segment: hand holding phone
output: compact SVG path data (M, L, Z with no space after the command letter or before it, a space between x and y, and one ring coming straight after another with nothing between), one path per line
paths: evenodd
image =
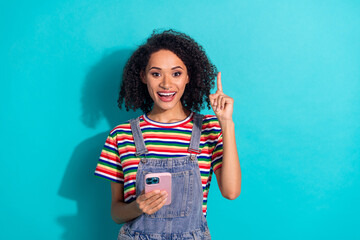
M172 187L171 180L171 173L167 172L163 172L165 173L150 173L145 175L145 193L155 190L160 190L160 191L164 190L166 191L168 195L167 200L164 205L168 205L171 204L171 185Z

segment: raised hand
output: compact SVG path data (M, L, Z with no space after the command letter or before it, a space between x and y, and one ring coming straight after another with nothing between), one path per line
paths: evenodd
M211 105L214 112L220 123L220 125L222 121L226 121L231 120L232 122L233 106L234 102L233 98L230 97L224 94L223 92L221 80L221 72L219 72L217 76L217 90L214 94L210 94L209 96Z

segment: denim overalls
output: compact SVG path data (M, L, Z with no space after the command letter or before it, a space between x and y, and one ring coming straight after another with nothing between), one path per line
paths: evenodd
M170 205L165 205L159 210L153 214L149 215L144 213L138 217L124 224L120 230L117 240L170 240L188 240L192 239L201 240L210 240L211 238L207 223L202 211L203 197L203 190L201 180L199 167L196 154L200 153L199 148L202 127L203 115L194 113L194 121L190 143L188 150L191 156L161 159L153 158L146 158L147 151L139 125L139 118L130 120L131 128L133 134L137 156L144 155L139 163L136 178L136 196L138 197L144 188L145 184L144 176L148 173L170 172L172 176L172 201Z

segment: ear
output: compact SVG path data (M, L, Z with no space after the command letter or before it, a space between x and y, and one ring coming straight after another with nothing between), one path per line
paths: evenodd
M140 76L141 80L144 84L148 84L147 83L145 75L145 72L142 70L141 69Z
M189 75L187 75L187 79L186 84L190 83L189 82Z

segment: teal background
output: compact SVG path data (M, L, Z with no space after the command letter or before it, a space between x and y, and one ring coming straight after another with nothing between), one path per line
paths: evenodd
M141 114L117 110L116 102L122 67L133 50L147 38L154 28L173 28L189 34L203 46L222 74L224 92L235 99L234 120L236 124L236 137L242 171L242 193L235 201L225 200L220 193L214 176L208 200L208 222L213 239L360 239L360 190L360 2L347 0L339 1L261 1L255 0L239 1L67 1L2 1L0 5L1 21L0 68L1 198L0 239L115 239L119 228L110 218L110 183L92 176L97 160L108 132L118 123ZM202 113L213 113L208 109Z

